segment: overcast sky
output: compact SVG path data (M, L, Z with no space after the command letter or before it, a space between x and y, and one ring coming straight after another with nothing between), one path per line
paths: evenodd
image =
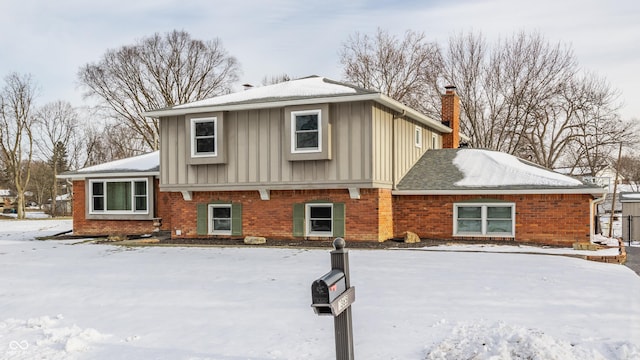
M534 1L500 0L473 1L469 0L374 0L331 0L317 1L283 0L272 1L252 0L217 1L211 0L0 0L0 77L12 72L30 73L39 86L38 105L59 99L69 101L76 106L84 105L77 85L77 71L82 65L99 60L107 49L131 44L156 32L163 33L176 29L188 31L195 39L206 40L219 37L230 54L239 60L243 71L237 89L244 83L260 84L264 76L285 73L297 77L315 74L339 80L343 77L337 55L341 44L354 32L373 33L378 26L400 36L407 29L424 32L428 38L443 45L452 34L470 30L482 32L489 41L510 36L519 31L538 31L552 42L563 42L571 45L581 66L606 78L612 86L620 90L625 104L621 114L626 118L640 118L640 0L538 0Z

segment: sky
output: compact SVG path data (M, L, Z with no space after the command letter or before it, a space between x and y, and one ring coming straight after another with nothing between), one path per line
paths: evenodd
M450 36L467 31L481 32L489 42L508 37L520 31L539 32L552 43L562 42L571 46L581 67L607 79L613 88L621 92L623 119L640 118L640 85L638 71L640 60L640 3L636 0L548 0L526 1L500 0L427 0L355 0L343 1L256 0L222 1L200 0L112 0L99 2L82 0L1 0L0 5L0 75L3 79L9 73L31 74L38 85L38 104L64 99L79 107L86 104L77 83L77 72L81 66L99 61L107 50L133 44L138 40L156 33L165 33L175 29L188 31L194 38L204 40L219 38L229 53L237 58L243 70L236 91L245 83L260 85L264 77L286 73L294 77L318 75L338 80L343 78L338 53L342 44L355 32L372 34L379 27L399 36L407 30L424 32L427 38L444 46Z

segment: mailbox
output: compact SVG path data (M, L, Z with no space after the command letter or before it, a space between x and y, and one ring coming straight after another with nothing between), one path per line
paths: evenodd
M340 295L346 291L346 282L344 272L336 269L332 270L313 282L311 290L312 290L312 303L316 305L328 305L336 299Z

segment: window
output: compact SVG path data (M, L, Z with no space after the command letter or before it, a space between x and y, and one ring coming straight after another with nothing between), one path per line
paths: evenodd
M511 203L484 204L481 203L454 204L454 235L465 236L502 236L513 237L515 232L515 204Z
M292 153L317 152L322 152L321 110L310 110L308 111L291 111L291 149Z
M419 148L422 148L422 128L419 126L415 126L415 146Z
M438 142L437 140L437 136L436 134L432 134L432 149L437 149L438 145L437 147Z
M311 202L309 203L301 203L293 204L293 237L338 237L345 236L345 203L317 202Z
M149 214L148 179L127 179L125 180L90 180L90 214L133 214L138 213Z
M213 203L200 203L196 204L196 234L204 236L209 235L242 236L242 203L220 202Z
M333 236L333 204L306 204L306 214L305 218L307 219L306 230L307 236Z
M231 235L232 225L232 208L231 204L219 205L215 204L211 204L208 206L209 218L209 226L208 233L216 235Z
M191 123L192 145L191 152L192 157L215 156L217 155L217 117L212 117L210 118L195 118L191 119Z

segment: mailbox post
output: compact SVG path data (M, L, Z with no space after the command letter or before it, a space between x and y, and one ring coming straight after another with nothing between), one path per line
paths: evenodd
M351 305L355 300L355 288L350 286L350 282L348 252L345 248L346 243L344 239L340 238L336 238L333 243L335 250L331 251L331 271L314 281L311 288L312 292L312 306L317 315L333 315L334 319L335 342L336 348L336 360L354 360L353 338Z

